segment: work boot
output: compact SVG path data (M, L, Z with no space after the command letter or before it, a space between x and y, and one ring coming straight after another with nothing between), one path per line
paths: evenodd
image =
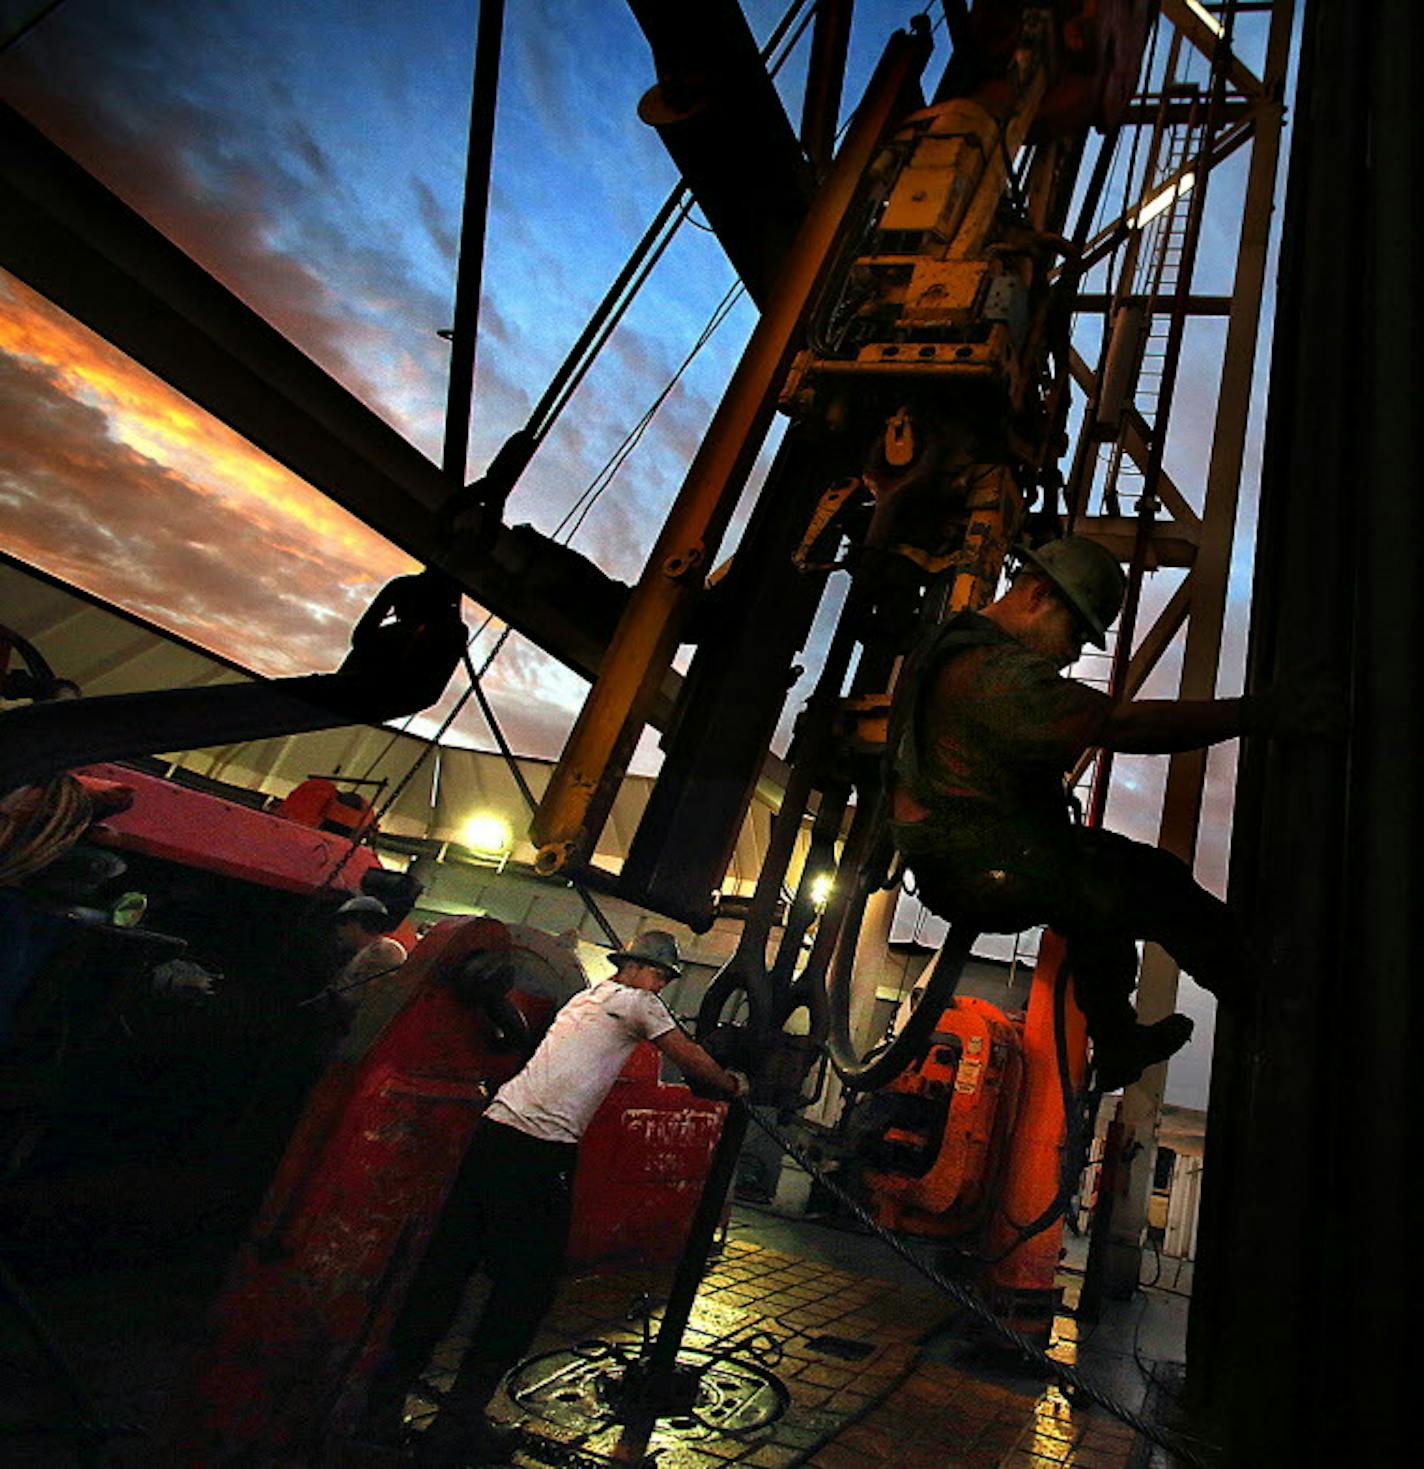
M520 1427L498 1423L482 1413L477 1416L463 1420L458 1427L448 1423L443 1427L440 1417L424 1432L417 1436L413 1445L413 1462L417 1469L463 1469L467 1466L506 1464L524 1439Z
M1093 1060L1098 1087L1104 1092L1115 1091L1136 1082L1148 1066L1164 1061L1183 1047L1193 1034L1194 1022L1183 1014L1175 1013L1152 1024L1138 1024L1121 1036L1105 1042L1095 1038Z

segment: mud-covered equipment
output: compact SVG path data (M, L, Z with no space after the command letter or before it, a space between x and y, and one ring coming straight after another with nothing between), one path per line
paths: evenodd
M1126 588L1125 573L1115 556L1099 543L1082 536L1068 536L1045 544L1036 550L1020 546L1018 553L1026 563L1047 576L1089 630L1089 642L1101 649L1105 644L1106 632L1121 610Z

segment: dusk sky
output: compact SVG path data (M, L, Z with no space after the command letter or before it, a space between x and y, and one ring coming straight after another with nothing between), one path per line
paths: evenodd
M372 0L68 0L0 57L0 94L429 456L440 457L448 347L435 333L450 324L476 6L447 0L391 5ZM381 582L413 567L405 555L3 271L0 278L0 544L21 558L264 674L327 670L341 660L350 627ZM474 476L527 413L677 177L656 134L636 119L637 100L654 79L649 49L623 0L508 0L469 472ZM507 517L553 532L676 369L735 278L711 234L686 225L513 495ZM745 299L736 305L580 527L574 544L614 575L633 581L755 318ZM556 756L586 686L515 635L492 668L488 688L516 749ZM1223 323L1194 326L1167 464L1191 499L1200 501ZM1245 151L1212 179L1200 291L1227 292ZM1112 824L1151 840L1164 761L1122 760ZM885 40L918 6L859 0L846 98L855 100ZM1218 891L1224 884L1232 751L1214 755L1201 874ZM1242 537L1224 693L1239 687L1250 544ZM803 41L778 78L792 118L797 118L808 43ZM1197 1045L1173 1070L1172 1094L1199 1093L1206 1049ZM744 0L754 34L764 39L784 10L784 0ZM37 0L0 0L0 38L39 8ZM491 743L469 710L458 726L468 741ZM1192 1013L1208 1019L1211 1002L1190 985ZM947 54L942 25L929 75L937 76ZM1259 37L1241 36L1247 64L1259 63ZM1149 591L1155 605L1172 590L1166 573ZM1172 692L1167 672L1151 691Z

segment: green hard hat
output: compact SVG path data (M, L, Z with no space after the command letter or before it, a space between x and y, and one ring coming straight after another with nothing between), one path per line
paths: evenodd
M649 929L641 933L633 943L626 948L610 952L609 958L616 964L627 961L651 965L662 969L675 978L682 975L681 958L675 936L665 930Z
M1126 586L1126 577L1116 557L1101 544L1082 536L1068 536L1045 543L1035 551L1021 546L1019 553L1025 561L1046 575L1090 630L1089 642L1100 648L1104 647L1106 632L1121 610Z

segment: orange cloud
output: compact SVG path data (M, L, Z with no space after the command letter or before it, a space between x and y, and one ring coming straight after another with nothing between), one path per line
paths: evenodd
M12 277L0 278L0 350L29 362L68 395L103 412L112 439L177 475L198 494L217 501L261 533L277 553L298 554L320 547L324 558L347 569L341 578L350 585L384 580L416 568L406 554L187 399Z

